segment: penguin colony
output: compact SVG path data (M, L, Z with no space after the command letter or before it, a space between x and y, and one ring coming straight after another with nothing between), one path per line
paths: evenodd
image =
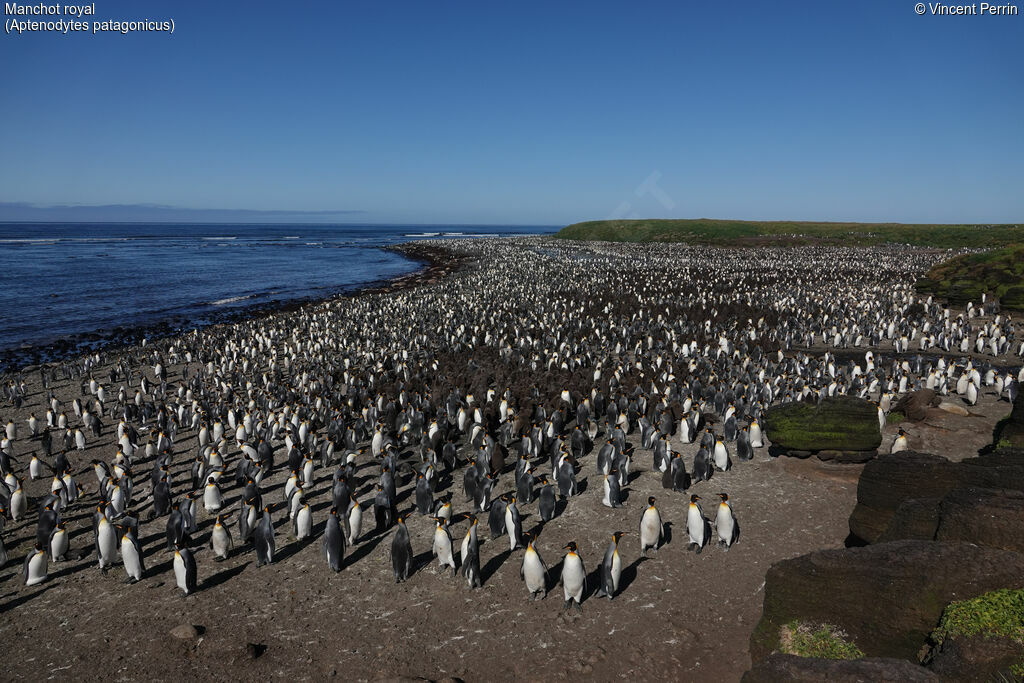
M543 598L560 583L564 608L579 608L588 595L616 597L626 556L648 556L666 542L666 520L654 495L644 503L627 496L637 477L656 478L680 515L673 521L695 558L712 542L724 552L740 540L740 525L728 493L729 471L767 451L758 418L772 404L850 394L877 402L881 427L895 398L924 386L974 405L983 392L1011 403L1023 378L1024 337L1015 322L982 300L957 313L913 293L912 282L944 255L894 247L714 249L672 245L574 244L531 238L436 242L472 265L441 281L407 290L362 295L43 367L35 394L21 373L4 377L4 401L20 421L8 420L0 450L0 519L11 527L0 536L0 566L9 563L7 548L29 540L21 577L27 586L46 582L51 563L92 555L102 573L119 567L129 584L147 577L147 566L171 556L174 583L184 596L201 589L205 563L251 553L257 567L276 563L280 544L318 542L325 571L344 572L353 549L374 536L391 534L375 553L387 553L395 582L409 581L418 570L414 555L429 547L439 570L477 587L484 585L479 549L486 537L507 545L529 597ZM575 537L547 538L543 526L583 500L595 501L622 514L601 558L584 558ZM67 519L82 509L91 511L91 540L73 535ZM430 535L412 534L406 523L411 515L430 520ZM553 577L543 556L557 550L562 557L560 577ZM587 563L599 562L597 585L588 585ZM902 429L890 450L910 448Z

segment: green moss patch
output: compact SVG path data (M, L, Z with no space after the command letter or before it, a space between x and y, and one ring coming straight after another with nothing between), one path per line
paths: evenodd
M941 644L945 639L961 636L1001 637L1008 638L1024 644L1024 589L1004 589L990 592L974 598L950 603L945 609L939 625L932 634L931 639L937 644Z
M781 627L779 637L780 648L783 653L802 657L838 660L846 660L862 658L864 654L840 628L827 624L811 624L795 620Z
M786 450L815 452L823 450L866 451L877 449L881 443L876 406L866 401L852 397L838 397L823 400L821 404L814 402L791 402L769 408L763 419L764 428L773 445Z

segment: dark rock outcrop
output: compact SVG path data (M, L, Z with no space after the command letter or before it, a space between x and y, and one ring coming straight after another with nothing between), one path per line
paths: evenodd
M888 658L868 658L849 660L835 660L811 658L775 653L756 665L742 677L742 683L777 683L781 681L800 683L819 683L824 680L833 683L861 683L869 681L873 683L931 683L941 680L926 668L905 660Z
M864 463L877 457L877 450L861 451L845 451L823 450L815 454L819 460L824 461L846 464L855 464Z
M1024 552L1024 491L969 488L958 488L948 493L939 506L937 527L934 538L941 541L965 541L989 547Z
M864 543L910 538L934 538L928 534L930 528L933 534L939 523L939 507L935 504L956 488L970 487L1024 491L1024 451L1002 451L954 463L939 456L913 452L903 452L879 457L866 465L858 483L857 504L850 518L850 529L852 536Z
M934 540L939 521L939 509L942 499L937 498L905 499L896 509L887 528L875 541L880 543L897 540Z
M1014 403L1011 413L1007 419L998 426L998 432L995 436L996 443L1008 443L1011 447L1019 449L1024 449L1024 391L1019 391Z
M874 455L882 442L878 424L877 408L867 401L852 397L825 398L820 404L815 402L791 402L771 407L765 413L762 421L765 431L773 446L779 453L817 453L821 452L846 453L856 452Z
M900 398L893 406L891 412L899 413L905 416L907 420L914 421L920 421L926 419L928 408L938 406L941 402L934 390L928 389L922 389L907 394Z
M932 651L927 667L943 680L954 681L966 681L982 683L1003 680L1015 680L1009 669L1024 660L1024 645L1015 640L1003 637L961 636L948 639Z
M906 500L926 498L941 499L957 484L959 478L956 465L947 459L936 455L906 451L882 456L868 463L861 474L858 485L857 504L850 518L851 534L866 543L876 542L888 528L897 510Z
M905 540L873 545L868 547L820 551L774 564L767 572L763 615L751 638L750 656L756 664L779 648L779 628L794 619L835 624L849 635L854 644L869 656L901 658L916 661L949 602L974 597L995 589L1024 586L1024 554L976 546L971 544Z

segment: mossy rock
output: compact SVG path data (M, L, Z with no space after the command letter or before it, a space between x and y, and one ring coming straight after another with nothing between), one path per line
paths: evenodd
M958 280L952 282L949 288L946 296L950 303L960 305L964 305L968 303L980 303L982 295L986 290L983 284L976 281L966 280Z
M1002 308L1020 311L1024 311L1024 286L1014 286L1007 289L999 301Z
M813 402L792 402L772 407L764 415L763 424L767 435L773 445L785 451L869 451L877 449L881 445L877 408L868 401L852 397L825 398L820 404Z

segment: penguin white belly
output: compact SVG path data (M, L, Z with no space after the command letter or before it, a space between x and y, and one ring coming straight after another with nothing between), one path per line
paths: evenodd
M222 496L220 491L216 485L209 485L205 488L204 495L204 506L207 512L213 513L219 511L222 506Z
M505 519L505 528L510 544L510 551L514 551L518 544L517 532L512 511L512 505L506 506L504 517Z
M705 531L703 517L699 509L696 505L691 505L688 512L687 523L687 529L691 543L695 543L699 546L703 546L705 541L704 535Z
M714 458L715 467L723 471L728 470L730 466L730 460L728 452L724 444L720 441L715 444L713 459Z
M619 554L616 550L612 557L610 572L610 576L612 580L612 594L617 594L622 570L621 559Z
M662 526L659 513L654 508L648 508L643 514L640 527L640 541L642 550L649 548L657 548L661 536Z
M65 555L69 547L69 541L67 532L63 529L56 529L50 540L50 552L55 561L60 561Z
M440 528L436 528L434 536L433 547L434 554L438 559L439 567L449 566L455 571L455 563L452 551L451 541L446 532Z
M25 580L25 586L31 586L36 585L46 580L48 568L48 558L46 552L41 552L32 556L28 563L28 568Z
M734 532L734 518L728 506L724 504L720 504L716 520L716 528L721 542L727 547L731 546Z
M296 533L297 540L301 540L307 538L312 535L312 517L309 505L305 505L298 510L295 521Z
M355 544L361 533L362 515L361 506L354 506L350 512L348 520L349 524L349 537L347 541L350 546Z
M220 525L216 525L212 533L211 540L212 546L215 556L222 559L226 559L230 551L230 538L226 530Z
M174 571L177 587L187 594L188 593L188 589L186 577L186 567L180 553L176 552L174 557L173 564Z
M577 603L581 602L585 580L585 576L583 564L578 555L570 554L565 557L562 574L563 588L565 600L575 599Z
M27 510L27 499L23 491L20 486L15 489L11 496L11 516L14 521L18 521L25 517Z
M123 537L121 545L121 553L124 567L128 576L136 581L142 579L142 567L140 557L133 544L129 541L127 537Z
M528 550L524 557L522 570L524 581L528 590L531 594L546 591L546 584L544 568L537 553L532 550Z
M608 479L607 474L603 483L603 488L604 492L603 497L603 504L608 507L613 507L613 504L611 500L611 486Z
M116 550L116 541L113 527L108 523L101 523L99 529L97 543L98 543L99 565L101 569L114 565Z

